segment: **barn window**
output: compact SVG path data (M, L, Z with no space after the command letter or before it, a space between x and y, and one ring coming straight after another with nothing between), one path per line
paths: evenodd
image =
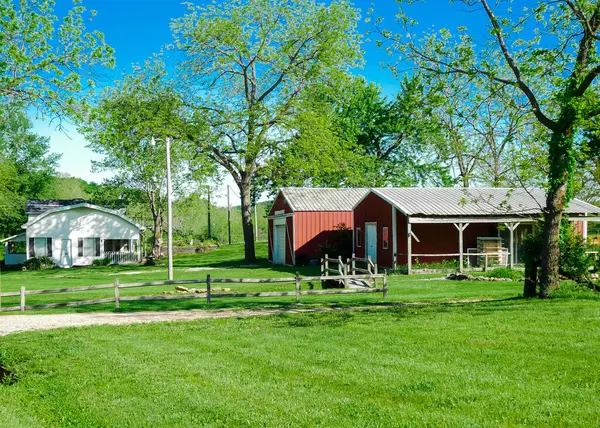
M383 237L382 241L383 249L388 249L389 243L389 231L388 227L384 227L383 230Z
M362 228L358 227L356 229L356 245L357 247L361 247L361 229Z

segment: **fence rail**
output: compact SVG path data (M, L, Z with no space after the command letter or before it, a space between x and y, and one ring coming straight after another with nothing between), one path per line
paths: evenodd
M119 279L116 277L113 284L39 290L28 290L23 286L16 292L0 293L0 302L3 297L13 297L20 296L20 302L18 306L0 307L0 312L33 310L38 309L66 307L106 303L114 302L117 309L121 301L175 300L184 299L206 299L209 305L214 298L274 297L295 296L297 301L304 295L315 295L373 293L383 292L383 298L387 297L387 274L349 275L335 276L347 284L347 280L370 280L383 279L383 288L313 290L301 290L301 283L305 282L329 280L333 277L326 275L301 277L298 272L295 277L267 278L213 278L209 275L204 279L143 282L139 283L120 284ZM114 288L114 297L91 300L74 301L34 305L26 305L26 296L99 290ZM206 284L206 292L197 294L167 295L126 296L120 296L120 290L129 288L174 285L188 285L191 284ZM221 284L229 284L252 283L258 284L277 283L295 283L296 287L295 291L272 292L222 293L214 293L211 286L216 283Z

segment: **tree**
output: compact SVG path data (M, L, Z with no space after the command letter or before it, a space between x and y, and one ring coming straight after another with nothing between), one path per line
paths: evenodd
M460 74L445 74L423 70L421 74L427 88L425 99L431 114L438 123L440 132L434 143L439 159L450 166L456 179L462 187L469 187L474 184L500 187L510 182L513 175L511 166L515 161L515 154L532 142L526 137L531 128L528 112L515 92L519 89L508 88L477 76L468 76Z
M304 96L297 115L290 127L294 131L290 140L268 167L262 170L260 174L268 183L268 187L273 190L286 186L366 187L391 185L402 186L448 182L447 168L440 168L433 144L439 137L438 127L431 115L431 109L424 108L424 94L420 79L416 76L402 82L400 91L392 101L385 97L378 86L360 77L349 77L343 85L333 86L325 84L312 87Z
M80 131L87 137L91 149L104 156L104 160L94 163L95 168L102 170L110 170L116 173L112 181L113 188L136 189L143 192L147 204L152 215L152 226L153 238L152 253L155 258L161 257L161 251L166 194L166 163L165 138L171 138L171 158L173 186L175 190L180 190L192 176L201 177L210 169L197 162L193 162L194 154L184 137L188 132L199 136L199 131L184 122L181 111L183 107L181 100L168 80L163 61L158 57L146 62L144 68L137 68L133 74L126 76L113 87L105 91L85 123L80 126ZM152 137L158 138L158 144L152 145Z
M52 186L56 167L60 156L50 153L49 139L38 135L32 132L32 125L22 104L12 103L4 106L0 113L0 236L18 232L21 226L26 220L24 209L25 203L28 198L38 198L47 195Z
M563 210L573 196L573 179L575 163L575 140L587 123L600 113L597 78L600 73L600 60L597 47L600 36L600 2L588 0L539 0L531 7L524 7L518 15L500 1L492 3L488 0L462 0L467 7L481 11L488 20L490 38L485 45L477 47L464 28L459 29L459 39L453 38L447 29L420 39L410 33L414 21L401 11L397 18L405 28L400 36L384 30L380 33L391 42L390 49L415 62L419 68L440 74L457 74L480 77L507 87L518 88L520 93L527 101L530 112L547 132L548 163L547 192L543 238L543 249L539 295L544 298L551 290L560 287L559 272L560 255L559 240ZM503 67L496 66L501 59ZM380 28L380 20L376 25Z
M289 140L284 126L295 114L295 108L303 92L312 85L327 80L334 82L338 74L357 65L361 55L356 29L358 14L345 0L335 0L327 6L311 0L286 0L275 2L264 0L230 0L203 6L189 5L189 14L172 22L176 47L187 57L180 67L181 81L191 83L186 103L209 122L213 138L196 138L197 145L215 162L231 174L240 191L246 260L253 261L255 256L251 207L251 193L253 180L258 170L265 167L280 148L281 141Z
M0 0L0 91L0 102L21 102L61 118L65 116L78 116L81 112L76 95L87 86L93 85L93 67L97 65L109 67L114 67L113 49L105 44L103 34L98 31L88 31L86 21L90 21L97 13L92 10L88 12L78 1L73 1L74 5L64 17L60 18L54 14L55 0ZM87 77L85 84L81 81L83 76Z

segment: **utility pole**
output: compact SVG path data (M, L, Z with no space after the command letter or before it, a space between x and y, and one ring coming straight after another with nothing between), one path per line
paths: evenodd
M257 213L257 205L255 200L254 205L254 216L255 234L255 241L258 241L258 232Z
M228 215L228 241L230 246L231 244L231 222L230 218L231 214L230 195L230 187L231 186L227 185L227 195Z
M210 194L211 196L210 186L208 186L208 196L207 201L208 229L208 239L212 239L211 230L211 205Z
M170 149L170 138L165 139L166 145L167 179L167 194L168 216L168 278L170 281L173 280L173 268L172 225L173 216L172 213L172 187L171 172Z

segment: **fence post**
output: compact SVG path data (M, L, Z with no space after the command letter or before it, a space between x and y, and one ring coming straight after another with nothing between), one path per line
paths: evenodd
M378 265L376 264L374 264L374 274L377 275L378 273ZM374 278L374 286L377 287L377 278Z
M485 254L484 259L484 272L487 272L488 270L488 256L489 255Z
M207 276L206 286L207 284L207 304L210 304L211 302L211 276L209 273Z
M351 263L352 275L356 275L356 264L355 253L352 253L352 261Z
M300 275L298 271L296 271L296 283L295 281L296 287L296 301L298 302L300 299L300 288L301 284Z
M387 270L388 269L384 270L383 285L383 298L386 298L387 296L387 287L388 283L387 276Z
M329 276L329 263L328 254L325 254L325 275L326 277Z
M343 267L343 272L344 276L347 276L349 273L349 265L342 265ZM348 289L348 278L345 278L344 281L344 288ZM341 255L340 258L341 260Z
M120 295L119 288L119 279L115 277L114 284L115 303L115 308L118 309L119 309L119 299Z
M20 289L20 311L23 312L25 311L25 302L26 304L25 297L25 286L21 286Z
M324 276L325 268L325 261L322 257L321 259L321 276Z

